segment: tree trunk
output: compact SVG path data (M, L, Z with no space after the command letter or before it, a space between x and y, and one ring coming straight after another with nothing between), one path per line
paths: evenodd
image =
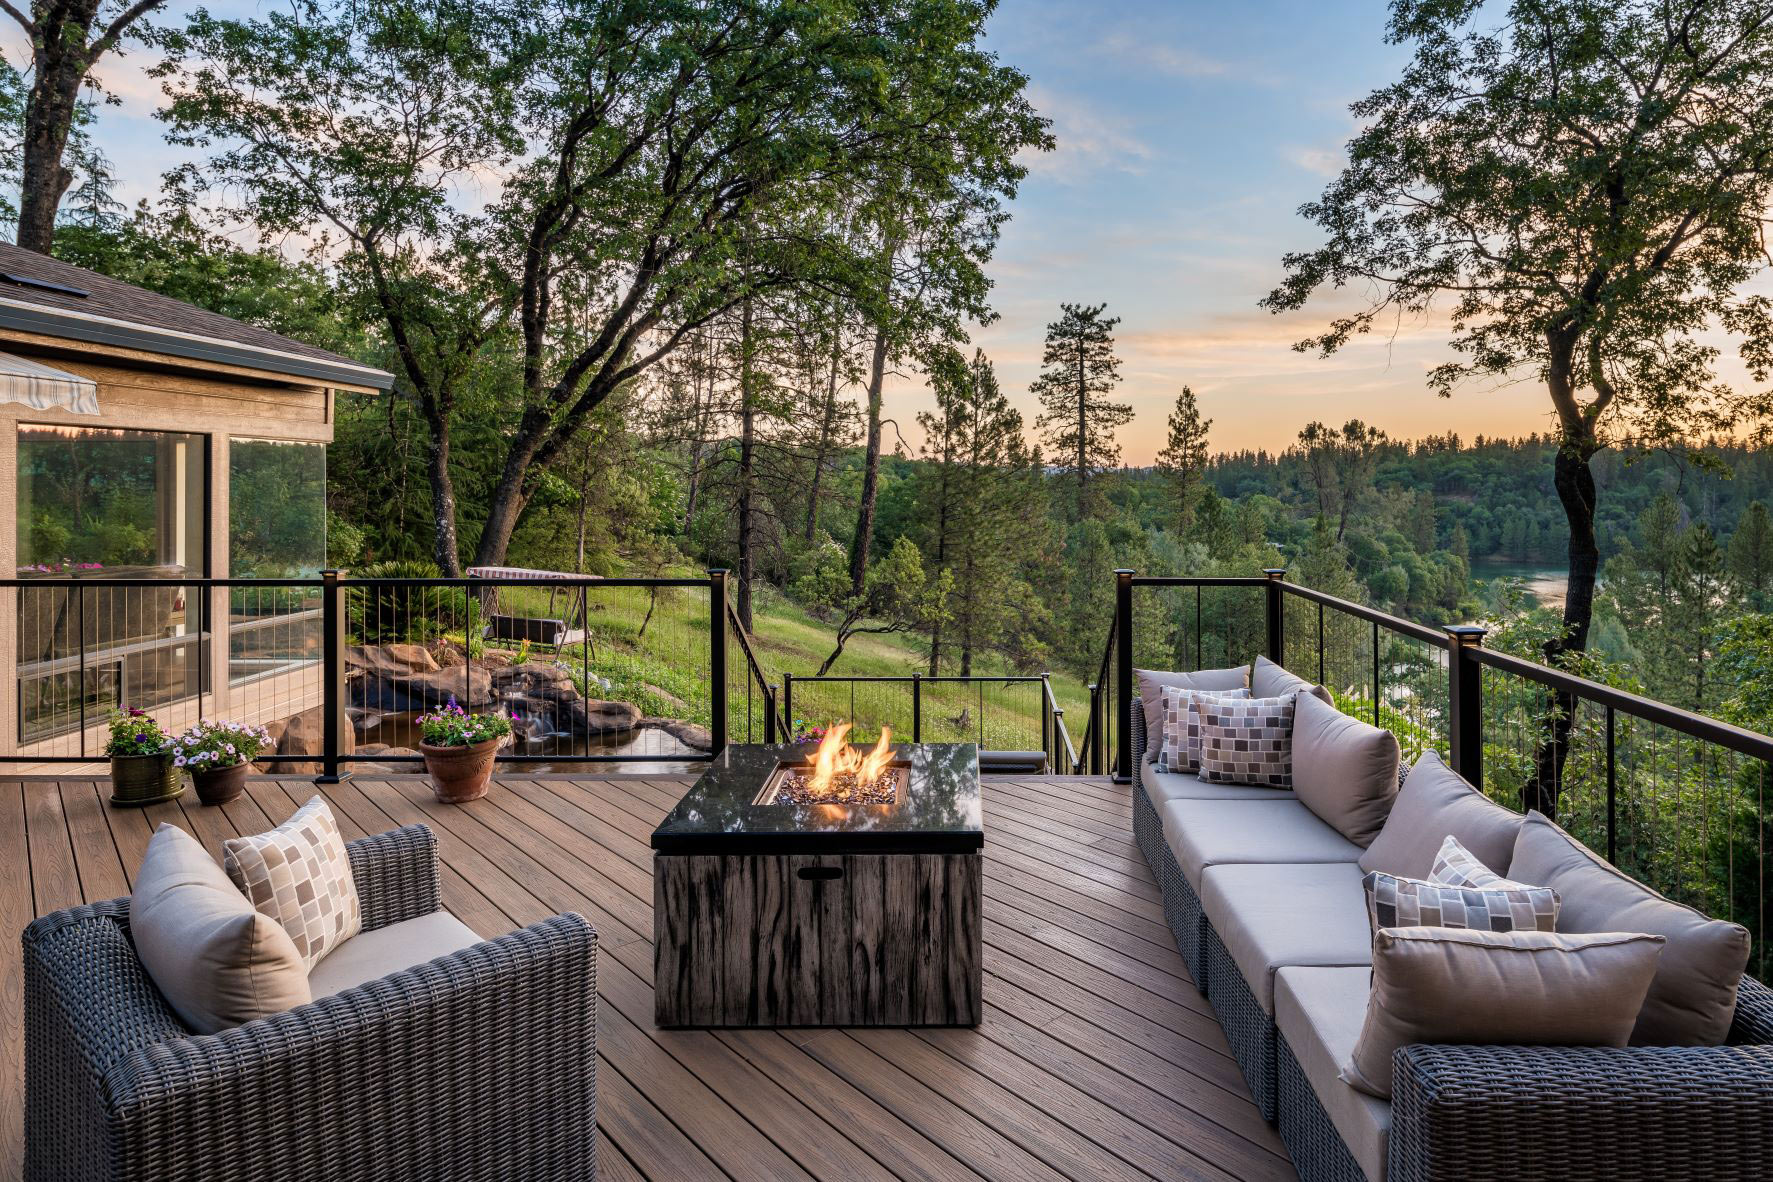
M834 342L819 434L815 451L803 534L804 540L809 546L814 540L817 528L818 511L821 503L823 470L828 461L831 438L835 428L837 381L841 358L841 327L838 336Z
M18 246L47 255L51 250L58 206L73 178L62 162L76 109L79 88L87 67L84 49L88 28L66 30L76 41L63 44L59 38L44 38L34 64L35 75L27 102L17 240Z
M428 409L426 415L429 427L428 474L433 503L434 559L441 573L448 577L461 577L462 570L456 524L456 499L449 467L450 445L448 431L440 412Z
M740 346L741 431L737 505L738 513L738 584L737 607L740 624L748 634L753 627L753 580L755 572L754 541L755 409L752 386L753 302L748 295L742 303Z
M1590 460L1600 447L1591 434L1581 439L1565 438L1554 459L1554 483L1569 526L1568 573L1562 636L1546 643L1543 652L1548 664L1557 664L1563 655L1587 651L1600 559L1595 527L1597 495ZM1557 793L1569 752L1569 740L1577 705L1574 695L1552 691L1546 695L1546 715L1542 723L1543 734L1535 754L1535 772L1524 790L1523 806L1555 819L1557 812Z
M882 392L888 345L886 329L882 327L876 330L868 391L868 427L862 488L851 552L851 568L852 590L858 594L862 589L869 557L878 492L878 482L882 435Z

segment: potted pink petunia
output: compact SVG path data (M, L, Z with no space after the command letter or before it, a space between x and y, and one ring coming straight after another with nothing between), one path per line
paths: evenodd
M445 706L420 716L416 721L422 737L419 746L438 801L444 803L460 803L484 796L489 785L497 750L513 732L511 719L503 713L469 714L452 697Z
M270 747L270 733L262 726L234 723L223 720L203 720L169 741L174 765L190 774L200 800L204 805L220 805L237 798L243 791L251 762Z

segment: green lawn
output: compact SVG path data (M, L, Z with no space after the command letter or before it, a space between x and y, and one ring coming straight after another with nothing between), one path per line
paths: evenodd
M587 696L632 701L648 714L687 719L706 725L711 717L708 599L701 587L661 588L593 587L586 596L591 638L589 651L575 643L558 656L537 650L533 657L565 661ZM1042 692L1038 683L927 684L922 691L922 735L927 741L978 741L993 749L1040 748ZM823 684L803 682L794 686L794 720L809 726L853 719L858 739L873 739L883 724L908 737L912 728L911 685L900 683ZM814 674L834 644L833 628L778 595L768 595L757 609L751 647L769 682L780 686L786 674L799 678ZM903 634L855 636L830 675L905 676L928 669L920 637ZM744 659L735 642L729 656L730 733L741 737L749 720L751 738L762 739L762 705L755 691L747 708ZM1081 743L1088 710L1088 692L1074 677L1056 673L1051 680L1074 744ZM508 614L571 616L566 592L560 592L551 609L545 589L503 589L500 610ZM996 657L975 662L975 675L998 675L1018 672Z

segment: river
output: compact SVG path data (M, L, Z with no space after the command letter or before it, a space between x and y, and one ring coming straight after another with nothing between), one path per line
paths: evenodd
M1519 579L1525 583L1528 594L1540 605L1555 610L1562 610L1566 595L1566 569L1559 567L1546 567L1540 564L1493 557L1470 559L1471 578L1475 581L1489 582L1501 578Z

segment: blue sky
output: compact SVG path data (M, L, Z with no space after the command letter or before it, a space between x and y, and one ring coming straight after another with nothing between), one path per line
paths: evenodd
M1053 121L1059 149L1034 160L992 267L999 321L974 335L998 366L1001 382L1032 422L1036 403L1026 388L1038 370L1042 334L1062 301L1104 303L1118 316L1124 397L1137 417L1120 435L1127 462L1147 463L1162 443L1165 416L1182 384L1192 385L1210 419L1215 448L1285 447L1306 421L1362 418L1401 438L1457 429L1463 436L1523 433L1546 425L1545 394L1533 383L1470 391L1444 402L1426 391L1423 373L1447 354L1443 335L1432 325L1405 325L1325 361L1289 348L1329 317L1330 301L1279 319L1254 306L1280 277L1280 257L1318 240L1294 210L1321 190L1354 127L1347 104L1394 77L1404 53L1382 42L1386 0L1253 3L1003 0L988 29L991 49L1030 76L1033 101ZM117 166L125 201L158 193L160 173L181 160L152 116L159 86L143 73L152 56L140 50L99 70L105 84L123 103L102 111L97 137ZM888 412L914 442L915 414L929 400L909 373L889 389ZM14 63L24 60L16 28L8 20L0 44ZM215 10L251 11L259 5L219 0ZM175 2L171 19L193 6Z

